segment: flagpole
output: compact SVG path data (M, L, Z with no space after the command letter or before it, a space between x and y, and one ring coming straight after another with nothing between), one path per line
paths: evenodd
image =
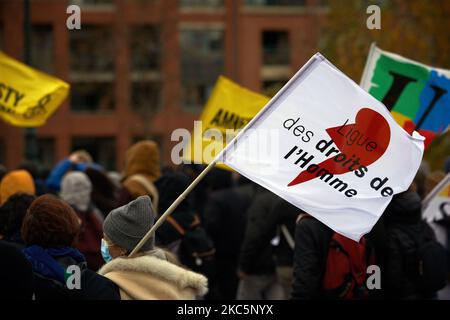
M372 60L372 58L376 48L376 42L372 42L370 47L368 56L366 62L363 72L360 82L360 87L365 88L369 71L369 64Z
M246 131L249 128L262 117L263 117L270 108L279 98L290 84L294 82L305 73L306 70L317 60L324 60L323 56L319 54L316 54L308 60L308 61L288 82L247 124L243 129L239 130L238 134L230 141L214 159L197 177L188 187L172 204L157 221L135 247L129 255L128 257L134 256L155 232L167 218L187 196L205 176L219 161L224 162L227 150L235 146L237 141Z
M167 218L178 206L188 195L195 187L205 176L217 163L219 157L216 157L194 180L188 187L172 204L156 222L143 238L140 241L135 247L129 255L130 258L137 253L141 248L155 232Z
M450 182L450 173L448 173L432 190L425 198L422 202L422 208L425 208L429 203L441 190L443 186Z

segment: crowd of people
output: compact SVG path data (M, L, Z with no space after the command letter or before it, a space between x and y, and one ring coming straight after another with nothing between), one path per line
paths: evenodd
M129 255L156 221L205 167L201 165L183 165L176 168L162 167L158 145L152 141L139 141L127 151L123 173L109 172L96 163L85 150L76 151L60 162L49 172L39 172L33 163L25 163L15 168L0 170L0 294L3 298L44 300L49 299L113 300L166 299L255 299L450 299L447 286L450 224L445 220L439 225L430 225L422 220L422 200L450 169L450 158L442 172L429 172L425 164L421 168L414 183L406 192L396 195L377 224L359 243L341 236L313 217L242 176L228 170L213 169L142 246L136 254ZM74 288L67 285L75 266L80 272L79 285ZM369 266L377 266L380 274L371 287L367 285L370 277Z

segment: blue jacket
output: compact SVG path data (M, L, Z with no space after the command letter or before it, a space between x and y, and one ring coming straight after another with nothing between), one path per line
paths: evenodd
M50 174L46 181L46 185L49 190L56 192L60 192L61 182L63 177L67 172L71 171L83 171L89 167L102 171L104 169L100 165L92 163L73 163L67 158L58 163L53 169Z

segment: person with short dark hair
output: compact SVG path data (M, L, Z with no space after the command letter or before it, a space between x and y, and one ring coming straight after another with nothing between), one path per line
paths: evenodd
M42 176L38 166L35 162L29 161L24 161L18 168L18 170L24 170L28 172L32 177L34 181L36 190L36 194L37 196L42 195L48 192L48 191L45 180Z
M30 300L33 298L34 288L34 282L32 268L29 262L18 248L10 244L0 240L0 282L1 286L0 295L0 300Z
M19 193L10 197L0 208L0 240L7 242L16 247L22 249L26 246L21 236L21 228L24 217L29 207L34 200L35 196L23 193Z
M94 168L86 168L85 173L88 177L92 185L92 190L90 198L93 205L102 213L103 217L106 217L110 211L116 208L117 200L117 196L118 190L114 184L105 172L98 170Z
M37 198L30 206L22 224L22 235L27 247L23 251L26 257L31 264L35 278L34 292L36 300L66 300L79 299L83 300L102 299L119 299L119 290L112 282L90 270L86 266L86 261L84 257L74 246L80 231L80 223L75 212L68 204L52 195L44 195ZM66 279L73 269L80 271L79 288L72 289L67 284Z
M418 262L420 246L427 241L436 241L435 234L431 227L422 219L422 205L420 196L415 192L410 190L395 195L385 211L385 221L387 228L386 238L387 240L387 262L385 267L382 271L386 272L385 290L387 298L392 299L411 300L436 299L436 292L426 291L421 285L417 270L417 266L419 262L426 271L428 266L423 266L423 261ZM433 257L433 261L440 261L438 257Z
M240 176L239 182L239 186L219 190L211 193L205 203L204 212L202 223L213 242L216 250L215 255L215 271L210 283L210 291L209 298L214 299L219 299L232 300L236 298L239 279L237 274L240 250L244 237L247 218L246 213L254 198L257 194L261 187ZM243 179L248 183L242 183Z
M238 274L240 279L236 296L237 300L282 300L284 297L284 293L276 272L276 262L273 247L270 243L260 239L260 229L264 229L267 222L279 197L273 193L267 190L262 190L254 196L250 205L246 213L246 226L243 240L239 255ZM268 230L269 234L265 234L265 238L273 239L276 235L276 230Z

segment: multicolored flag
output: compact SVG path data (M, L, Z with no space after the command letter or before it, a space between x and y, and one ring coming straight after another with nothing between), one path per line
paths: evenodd
M396 121L409 133L416 129L421 135L426 136L425 147L429 144L435 136L445 131L450 125L450 70L446 70L432 67L377 48L375 44L372 44L360 86L385 105L391 112Z
M266 105L222 152L217 159L311 215L340 234L357 241L365 234L369 232L382 214L394 195L408 189L421 163L424 148L423 139L415 130L411 136L398 125L384 105L365 91L340 71L320 54L316 54L307 63Z

